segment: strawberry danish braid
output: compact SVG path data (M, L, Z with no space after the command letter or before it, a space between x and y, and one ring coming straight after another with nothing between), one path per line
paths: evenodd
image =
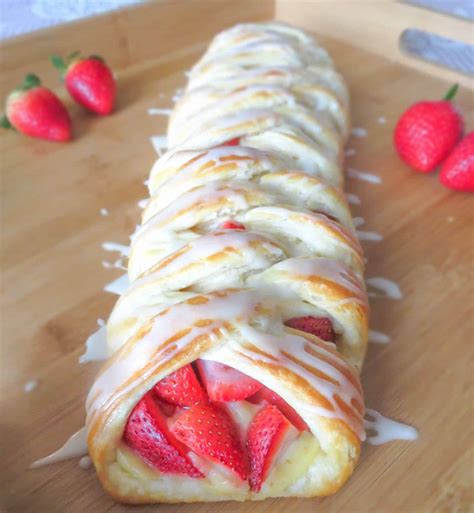
M169 150L153 165L148 182L150 197L143 214L142 225L133 236L128 265L130 285L117 302L106 325L110 355L90 391L86 405L89 451L103 486L117 500L130 503L180 502L259 499L280 496L323 496L336 492L353 472L365 436L363 426L364 404L359 375L367 346L368 306L363 274L365 262L343 191L342 154L349 130L348 93L327 52L303 31L276 23L238 25L219 34L191 72L184 96L176 105L168 127Z

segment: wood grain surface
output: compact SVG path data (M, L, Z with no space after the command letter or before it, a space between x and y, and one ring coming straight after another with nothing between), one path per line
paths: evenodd
M101 289L121 272L103 268L100 261L112 259L100 247L107 240L126 243L141 214L136 202L147 194L143 183L156 156L148 137L165 132L166 118L146 115L149 107L171 107L174 91L185 84L184 72L199 57L213 33L240 20L272 18L274 8L270 2L199 1L155 3L12 40L1 46L2 66L0 89L2 94L18 82L25 71L41 71L48 85L57 87L46 58L53 51L69 52L79 48L106 56L117 71L119 87L118 112L104 119L90 115L66 100L74 120L76 140L69 144L55 144L3 132L0 137L2 157L1 208L2 299L1 312L1 510L10 513L159 512L166 513L308 513L312 512L461 513L472 511L473 497L473 256L473 197L443 189L435 175L418 175L402 165L392 150L391 133L399 113L416 99L441 97L449 84L331 38L321 38L346 78L351 89L353 125L367 129L368 137L351 139L348 146L357 152L345 165L378 174L384 181L378 185L347 179L347 190L360 196L362 204L354 207L354 214L366 218L365 229L382 233L384 241L363 243L368 261L367 277L382 276L397 281L405 295L401 301L377 298L372 301L372 328L389 334L392 340L389 345L371 344L362 377L368 406L419 428L421 435L417 442L395 442L378 447L365 446L359 467L347 485L334 497L310 500L278 499L255 503L231 503L127 507L113 503L102 490L92 469L85 471L73 460L30 471L30 463L57 448L84 423L84 399L99 365L78 363L87 336L96 329L96 318L106 318L116 298ZM461 90L457 103L467 118L473 116L472 91ZM40 386L26 395L24 383L37 378ZM110 215L102 218L100 208L108 208ZM377 121L383 115L386 125Z

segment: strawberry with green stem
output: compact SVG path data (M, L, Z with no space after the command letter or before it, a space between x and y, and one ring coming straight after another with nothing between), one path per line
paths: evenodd
M50 90L42 86L39 78L33 74L27 74L24 79L23 83L9 94L6 101L5 115L1 118L0 125L4 128L13 128L28 136L63 142L71 139L72 133L71 121L67 110L59 98Z
M114 107L116 95L116 84L112 72L101 57L93 55L87 58L81 58L79 52L74 52L65 59L57 55L52 55L51 60L52 64L59 70L69 93L79 104L92 111L101 115L106 115L111 113Z
M457 84L448 91L443 100L439 101L429 101L417 102L404 112L397 123L394 134L394 144L397 151L402 160L415 170L425 173L430 172L444 160L461 137L463 130L463 119L452 102L458 90Z

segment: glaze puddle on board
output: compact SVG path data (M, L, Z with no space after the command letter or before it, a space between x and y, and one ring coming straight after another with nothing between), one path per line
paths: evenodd
M418 431L413 427L385 417L375 410L366 408L366 417L370 417L364 419L364 429L373 431L374 435L367 435L366 442L371 445L379 445L396 440L416 440L418 437Z
M150 198L145 198L138 201L137 204L139 208L143 209L147 206L149 199Z
M148 110L148 114L151 115L157 115L170 116L172 113L172 109L158 108L149 108Z
M101 208L100 211L101 216L105 216L104 217L109 215L109 211L105 208Z
M114 280L105 285L103 290L110 293L118 295L122 295L126 291L130 284L128 275L127 273Z
M120 258L113 262L111 262L103 260L102 262L102 266L107 269L116 269L127 270L127 268L125 267L123 258Z
M403 295L398 285L394 282L385 278L381 277L373 277L367 279L366 282L369 287L376 289L376 291L369 291L368 294L371 297L384 297L392 299L399 300L403 297Z
M87 432L86 427L83 427L69 438L61 448L49 455L32 463L30 468L35 468L73 458L78 457L86 456L88 452L87 441Z
M356 230L356 233L360 241L373 241L377 242L383 240L383 236L377 232L365 231Z
M108 241L107 241L102 244L102 248L107 251L115 252L119 252L122 256L128 256L130 251L130 247L119 243Z
M368 337L368 341L373 343L388 344L390 341L390 337L387 335L381 332L373 330L369 330Z
M92 461L90 457L88 456L83 456L79 461L78 466L84 470L88 470L92 465Z
M357 228L365 224L365 219L362 217L354 217L353 220L354 227Z
M98 319L99 329L87 338L85 345L86 345L86 349L79 359L79 363L85 363L93 361L105 361L109 355L106 336L106 328L105 323L102 319Z
M367 131L365 128L359 127L354 127L351 132L352 136L353 136L357 138L363 138L367 136Z
M380 184L383 180L378 176L374 174L362 171L357 170L353 168L348 168L346 173L349 178L357 179L363 181L374 184Z
M351 193L346 193L346 198L349 204L360 205L361 203L360 197L355 194Z
M38 387L39 381L36 379L32 379L25 383L24 388L24 392L26 393L30 393Z
M155 150L159 156L161 156L163 151L167 149L168 144L167 143L167 136L165 135L158 135L150 137L150 140Z

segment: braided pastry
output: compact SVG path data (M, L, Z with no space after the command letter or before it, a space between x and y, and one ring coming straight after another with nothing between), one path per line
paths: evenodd
M322 496L336 492L354 470L363 437L364 401L358 375L367 345L368 306L363 277L364 260L343 192L342 150L349 128L347 91L326 52L302 31L275 23L238 25L218 35L192 71L185 95L177 104L169 123L170 150L154 164L149 181L150 198L144 211L141 228L133 235L129 260L130 288L119 298L106 327L111 355L99 374L87 399L88 445L102 486L117 500L132 503L261 499L273 496Z

